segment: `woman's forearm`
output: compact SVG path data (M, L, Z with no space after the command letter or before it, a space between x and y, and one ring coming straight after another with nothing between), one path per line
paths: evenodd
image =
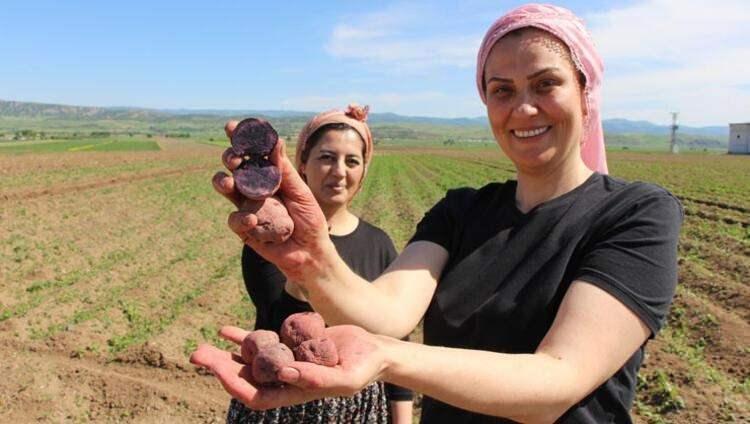
M577 383L577 374L575 369L559 359L543 354L509 354L421 345L380 336L380 346L385 352L387 366L382 379L390 383L410 388L438 400L463 409L494 416L503 417L525 422L552 422L586 394Z
M403 401L389 401L389 406L391 421L390 419L391 424L411 424L413 421L413 402L409 400Z
M301 285L306 291L306 297L316 311L321 314L329 325L348 324L358 325L374 333L400 338L406 336L416 327L430 302L436 286L437 277L447 258L447 251L435 244L409 245L386 272L371 284L352 271L340 257L331 243L305 272L299 273L302 280Z
M305 291L305 295L315 311L321 314L328 325L352 324L360 326L374 333L400 337L410 332L412 328L406 329L396 320L389 320L388 317L398 317L399 302L385 290L370 283L353 272L333 249L333 251L327 251L322 258L318 258L314 267L304 274L304 281L301 285Z

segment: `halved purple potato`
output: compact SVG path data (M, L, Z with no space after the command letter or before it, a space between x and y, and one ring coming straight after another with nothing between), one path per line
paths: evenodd
M250 159L243 162L233 173L235 185L241 193L248 198L256 200L260 200L268 197L274 194L279 187L281 182L281 174L278 168L266 159Z
M263 157L269 155L278 141L278 135L274 128L267 121L256 118L247 118L238 123L233 132L231 142L234 153L239 156L246 156Z
M232 148L234 154L243 158L243 162L233 173L237 189L245 196L252 199L262 199L270 196L278 189L281 179L280 170L267 159L278 142L278 134L267 121L255 118L248 118L241 121L234 130L231 140Z

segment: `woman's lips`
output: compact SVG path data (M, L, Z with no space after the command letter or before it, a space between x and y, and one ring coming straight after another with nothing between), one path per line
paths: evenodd
M522 139L534 137L543 134L549 130L552 126L545 126L526 130L511 130L511 133L516 137Z
M330 190L338 193L339 192L343 192L346 188L345 186L337 185L327 185L327 186Z

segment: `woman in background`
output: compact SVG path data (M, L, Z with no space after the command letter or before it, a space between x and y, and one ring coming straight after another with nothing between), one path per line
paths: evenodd
M393 242L385 232L354 215L349 209L349 205L361 188L373 154L372 135L366 123L368 109L351 104L345 111L335 110L322 113L312 118L300 132L295 159L296 168L310 189L326 218L330 240L349 267L364 280L371 281L378 277L397 256ZM391 384L373 383L351 397L335 397L312 401L304 404L263 411L252 410L233 398L227 417L227 423L326 423L331 422L354 423L383 423L410 424L412 420L412 391ZM242 256L242 267L245 286L256 308L255 328L278 332L284 320L291 314L312 311L303 291L281 273L278 268L258 255L253 249L245 244ZM230 123L228 133L235 124Z

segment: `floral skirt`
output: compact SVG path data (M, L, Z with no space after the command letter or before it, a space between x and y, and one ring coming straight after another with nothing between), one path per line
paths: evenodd
M383 383L378 382L369 385L352 397L339 397L316 400L307 403L263 411L257 411L250 409L236 399L232 399L227 415L227 424L334 424L347 424L351 423L372 424L385 424L389 422L387 402Z

